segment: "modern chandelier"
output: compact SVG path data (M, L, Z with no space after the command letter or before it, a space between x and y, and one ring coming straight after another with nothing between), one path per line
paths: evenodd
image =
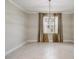
M52 30L53 28L53 32L55 32L55 18L53 14L51 14L51 0L47 0L49 1L49 8L48 19L48 23L49 25L47 26L51 27L51 23L50 25L51 20L54 20L53 21L53 25L54 23ZM52 15L54 18L52 19Z
M49 18L51 17L50 13L51 14L50 6L52 6L50 4L51 0L49 0Z

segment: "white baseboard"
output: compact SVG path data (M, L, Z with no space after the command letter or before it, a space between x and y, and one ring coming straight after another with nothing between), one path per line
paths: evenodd
M69 42L74 43L74 40L63 40L63 42Z
M6 52L5 55L6 56L19 48L23 46L26 42L24 42L15 47Z
M28 43L35 42L37 42L37 40L27 40Z
M74 40L63 40L63 42L69 42L74 43ZM28 43L37 42L37 40L27 40ZM48 41L51 42L52 42L52 40Z

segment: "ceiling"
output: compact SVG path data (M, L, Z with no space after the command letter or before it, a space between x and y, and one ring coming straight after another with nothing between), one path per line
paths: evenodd
M36 13L43 12L48 12L49 8L48 10L49 6L48 2L49 4L48 0L8 0L10 1L17 5L26 12L29 11L27 12L34 13L32 12ZM68 13L74 13L74 0L51 0L51 11L54 12Z

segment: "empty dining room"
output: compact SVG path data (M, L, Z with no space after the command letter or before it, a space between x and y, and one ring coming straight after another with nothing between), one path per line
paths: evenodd
M5 0L5 59L74 59L74 0Z

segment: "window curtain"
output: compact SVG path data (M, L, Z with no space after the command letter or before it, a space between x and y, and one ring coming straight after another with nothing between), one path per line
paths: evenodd
M39 23L38 28L38 42L49 42L48 38L48 34L44 34L43 31L43 17L49 14L45 13L39 13L39 20L38 25ZM62 14L60 13L54 13L51 15L58 16L58 34L54 33L52 37L53 37L53 42L63 42L63 32L62 19Z
M48 42L48 35L43 33L43 17L47 14L43 13L39 13L39 20L38 24L39 22L38 31L38 42Z
M60 13L54 13L54 16L58 16L58 34L54 33L53 36L53 42L63 42L63 29L62 18L62 14Z

